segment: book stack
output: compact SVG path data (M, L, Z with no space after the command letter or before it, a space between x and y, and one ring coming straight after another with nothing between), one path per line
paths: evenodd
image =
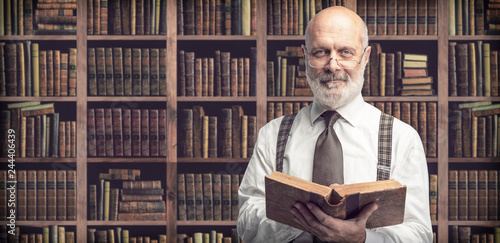
M89 96L165 96L166 94L166 48L146 48L98 47L88 49L88 80Z
M245 115L243 109L240 105L234 105L230 108L222 108L217 116L210 114L205 114L205 109L201 106L195 106L191 109L181 109L179 122L179 153L180 157L196 158L251 158L256 139L256 116Z
M357 12L367 25L369 35L437 35L437 0L421 1L399 0L369 1L365 0L357 0Z
M498 117L500 113L500 104L492 104L492 102L485 101L485 102L462 103L454 106L450 112L449 120L450 128L450 157L500 157L499 127Z
M60 50L41 50L38 43L31 43L31 41L11 43L0 42L0 68L5 74L0 76L0 96L76 96L76 81L77 77L76 64L76 48L69 48L67 53Z
M177 0L177 30L179 35L256 35L257 21L257 0L240 0L232 1L228 0L214 1L190 0Z
M115 228L104 229L88 228L87 231L87 243L108 243L119 242L117 243L124 242L138 242L163 243L167 243L166 234L158 234L157 238L148 236L134 236L131 234L133 230L123 229L120 226Z
M499 218L499 207L498 192L499 170L449 170L449 182L448 197L449 203L449 220L482 220L497 221Z
M267 35L304 35L306 25L314 15L323 9L332 6L345 6L346 0L315 1L313 0L301 0L297 1L291 0L276 0L272 1L267 1Z
M303 51L301 47L290 46L286 46L285 50L280 50L276 51L276 58L277 56L276 64L271 61L267 61L267 90L268 96L313 96L312 90L310 88L306 76L306 66Z
M88 109L87 120L88 156L91 157L166 157L166 109L131 109L109 108L96 108L94 109Z
M423 146L427 157L437 157L437 102L368 102L382 111L397 118L410 125L418 132L423 143Z
M448 56L449 62L449 96L498 96L499 94L498 54L498 50L490 50L490 43L484 43L480 40L475 42L463 43L449 42L449 52Z
M0 233L4 238L0 238L4 242L8 243L29 242L48 242L49 238L51 242L70 243L74 243L76 238L74 231L67 231L69 227L65 226L52 225L48 226L38 227L15 227L15 229L7 228L5 224L0 227ZM70 228L74 230L74 226Z
M311 103L309 102L268 102L267 107L267 116L268 122L276 118L286 115L293 114L297 114L302 108L306 107Z
M500 227L485 227L487 230L475 228L471 228L470 226L463 226L451 225L450 228L450 242L497 242L500 238Z
M250 47L250 57L237 57L231 56L231 52L222 52L216 49L214 57L195 57L195 52L190 52L182 50L178 51L178 96L195 96L199 97L214 96L255 96L256 92L256 47Z
M76 220L76 170L17 170L17 190L16 205L17 220ZM7 211L7 197L0 197L2 201L0 204L0 218L5 219ZM0 170L0 182L5 184L13 178L7 178L7 172L4 170ZM0 188L0 195L8 195L5 188Z
M147 0L133 1L95 0L87 1L87 35L151 35L166 34L166 0L159 0L155 1Z
M427 65L427 55L417 54L413 54L403 53L403 63L402 68L403 74L401 79L402 87L401 94L402 96L417 95L434 95L435 93L432 87L433 80L431 76L428 76Z
M210 233L196 232L191 236L189 236L186 234L177 234L177 242L181 243L190 242L194 243L213 242L228 243L235 242L233 243L243 242L243 241L239 236L236 229L231 229L231 234L230 236L226 236L222 233L218 232L215 230L211 230Z
M163 198L164 191L161 186L161 181L157 180L153 180L139 181L141 175L141 171L136 169L109 169L107 173L99 173L100 184L99 197L97 195L97 184L89 185L89 206L90 220L118 221L143 220L164 220L165 216L165 202ZM121 189L115 182L115 181L122 181ZM118 198L121 194L121 200Z
M44 1L40 1L36 4L35 15L34 14L35 20L34 21L36 27L32 34L41 35L53 34L58 35L76 35L76 28L77 20L76 11L77 7L76 0L71 0L62 2L54 0L46 0ZM30 5L32 1L26 1L25 5Z
M485 15L484 31L486 35L499 35L500 33L500 2L492 0L489 0L487 6L486 10ZM477 2L476 5L478 5Z
M56 157L65 158L76 157L76 121L62 121L59 117L59 113L55 112L55 108L54 103L48 103L42 104L38 101L30 101L32 102L11 103L7 105L7 110L1 110L2 116L0 119L1 129L6 135L9 128L14 131L16 138L14 142L16 148L14 153L18 157L26 158L39 157ZM8 150L8 146L7 135L2 142L2 155L6 157Z
M194 220L198 221L209 220L219 221L232 220L237 220L239 210L238 199L238 189L244 175L236 174L187 173L177 175L177 190L178 214L177 216L178 220Z

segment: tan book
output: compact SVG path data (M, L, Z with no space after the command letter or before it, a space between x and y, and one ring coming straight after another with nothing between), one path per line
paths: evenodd
M27 220L36 220L37 218L37 171L35 170L28 170L27 173L27 205Z
M17 213L17 220L26 220L27 218L27 171L25 170L18 170L16 171L17 177L17 203L16 207ZM4 206L7 206L7 198L5 197L2 202L5 202ZM5 172L7 171L2 171L4 177L5 177L3 182L5 182L6 178L7 178ZM6 207L5 210L4 212L6 212ZM1 196L5 196L7 195L3 195ZM4 219L3 217L2 220Z
M360 210L367 205L376 202L378 208L368 219L366 226L370 228L386 226L399 224L403 222L406 193L406 187L395 180L391 180L352 184L348 185L341 185L333 189L329 187L321 185L275 171L265 178L266 190L266 216L271 219L294 227L300 229L305 230L302 226L293 219L295 217L289 211L297 201L304 203L312 202L319 206L324 212L336 218L347 219L354 217L359 214Z
M468 171L466 170L459 170L458 173L458 204L458 220L467 220L468 218Z
M189 220L196 220L196 215L195 194L195 177L193 173L187 173L189 174L185 174L185 180L186 208L186 219Z
M478 173L478 179L477 183L478 193L478 220L488 220L488 170L479 170Z
M66 170L58 170L57 173L57 181L56 185L57 191L57 220L66 220L67 218L67 174Z
M221 177L221 192L222 216L221 220L231 220L231 175L229 174L222 174Z
M178 174L177 177L177 220L186 220L186 195L185 178L185 174Z
M77 208L77 202L76 179L77 181L76 174L76 170L68 170L67 173L67 180L66 184L67 192L67 220L76 220Z
M55 170L49 170L45 173L47 173L46 187L47 199L47 220L57 220L57 190L56 186L57 178L57 171Z
M213 220L214 218L213 196L212 175L211 173L204 173L203 175L202 173L203 187L203 202L204 220Z
M36 186L37 194L37 220L47 220L47 193L46 186L47 178L47 174L45 170L38 170L37 173L37 188Z

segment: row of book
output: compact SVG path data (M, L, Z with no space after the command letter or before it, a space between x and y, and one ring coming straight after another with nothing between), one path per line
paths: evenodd
M166 96L166 66L167 64L165 48L146 48L98 47L88 49L88 87L90 96L156 96Z
M257 0L217 0L177 0L177 30L179 35L256 35Z
M332 6L345 6L345 0L332 0L326 1L304 0L267 0L267 35L304 35L307 24L315 15L317 13L323 9Z
M62 2L58 1L43 1L37 3L46 3L44 4L37 4L37 9L35 9L34 20L35 27L34 34L47 34L70 35L76 35L77 16L76 12L77 8L76 5L76 1L69 2L67 1ZM31 4L32 1L25 1L25 4ZM32 15L31 11L24 14Z
M76 220L76 170L16 170L16 182L17 191L15 208L17 220ZM6 216L10 215L10 207L7 207L8 193L6 188L0 188L0 219L5 220ZM0 170L0 182L7 184L8 181L14 181L10 178L7 178L7 172L4 170Z
M450 235L449 242L457 243L460 242L465 242L488 243L492 243L500 241L500 227L495 227L490 229L484 230L485 229L480 230L469 226L463 226L452 225L450 228Z
M449 215L449 220L489 220L494 221L499 219L499 203L498 196L499 170L450 170L448 175L449 179L448 189Z
M267 92L268 96L313 96L312 90L310 88L306 76L306 66L302 48L294 46L286 46L284 50L280 50L276 51L276 63L272 61L267 61Z
M5 227L7 226L3 224L0 228L0 242L11 243L40 243L47 242L70 243L75 243L76 236L74 231L69 231L66 226L62 226L54 225L38 227L29 227L32 229L28 229L28 227L16 227L13 229Z
M76 64L76 48L69 48L67 52L59 50L41 50L38 43L31 43L31 41L11 43L0 42L0 96L76 96L76 81L77 77Z
M498 35L500 28L498 27L500 22L500 4L496 1L491 0L487 1L459 0L461 1L448 1L448 17L449 35Z
M383 53L380 43L370 43L371 51L369 64L366 67L364 75L364 83L362 93L365 96L389 96L400 95L404 96L417 95L434 95L433 77L429 75L428 68L428 56L423 54L405 53L399 51L392 53Z
M484 43L480 41L465 43L449 42L449 96L499 96L499 79L498 66L499 60L498 50L490 50L490 43Z
M241 238L239 236L236 229L231 229L231 235L229 236L219 232L212 230L208 233L209 232L196 232L192 234L192 236L187 235L189 234L177 234L177 242L180 243L202 243L209 242L226 243L230 243L235 242L233 243L243 242Z
M368 102L382 111L412 126L419 134L427 157L437 157L437 102Z
M100 186L98 195L97 185L93 184L89 185L89 206L90 220L118 221L139 220L164 220L166 211L165 206L165 202L163 199L164 191L159 180L139 180L141 175L141 171L136 169L109 169L107 173L99 173Z
M87 243L132 243L167 243L167 238L165 234L160 234L156 237L144 236L145 235L139 236L132 236L132 229L122 229L120 226L115 228L103 229L99 229L91 228L87 229Z
M243 109L240 105L234 105L230 108L221 108L217 115L207 114L202 106L195 106L191 109L183 109L180 111L179 136L179 157L210 158L249 158L252 156L257 134L256 120L256 116L245 115Z
M165 157L167 152L166 149L166 109L132 109L110 108L96 108L94 109L88 109L87 120L88 156L91 157Z
M302 108L306 107L311 103L309 102L268 102L267 105L267 120L268 122L274 119L285 115L294 114L298 113Z
M89 0L87 3L87 35L153 35L166 34L166 27L167 23L166 18L166 4L167 0L140 0L136 1L126 0Z
M65 158L76 157L76 121L64 121L60 120L60 114L55 112L54 103L39 104L40 102L35 101L31 102L11 103L7 105L8 110L4 110L0 111L2 115L0 119L0 131L7 135L10 128L13 132L13 142L15 146L15 156L23 158L26 157L30 158L35 157L56 157ZM8 155L9 145L8 136L4 136L1 146L0 154L4 156Z
M449 118L450 146L450 157L500 157L500 141L500 137L498 133L500 124L498 117L500 113L500 104L491 104L491 102L476 102L472 103L464 103L453 106L450 112Z
M216 50L213 57L195 57L196 53L182 50L178 51L178 96L210 96L256 96L256 47L250 47L250 57L231 57L231 52L227 52Z
M177 202L178 220L197 220L195 221L212 220L216 221L225 220L237 220L239 210L238 199L238 189L243 176L242 174L233 174L191 173L177 174Z
M437 35L437 0L384 0L380 1L357 0L357 12L367 25L369 35Z

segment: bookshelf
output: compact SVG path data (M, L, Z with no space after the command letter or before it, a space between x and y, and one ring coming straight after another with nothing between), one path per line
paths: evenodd
M71 103L76 107L77 141L77 151L76 158L19 158L15 161L21 164L29 163L70 163L75 165L77 173L77 221L18 221L17 226L30 226L63 225L76 227L76 242L86 242L87 229L91 227L118 226L147 226L164 227L168 242L175 242L178 226L183 228L214 226L225 228L236 227L236 221L178 221L176 196L177 174L181 169L195 163L207 166L229 163L244 167L250 159L216 158L186 158L178 157L178 116L180 107L192 107L192 104L221 104L230 106L234 102L254 107L257 120L257 129L267 123L267 102L311 102L313 97L267 97L266 78L268 54L276 51L270 47L282 42L296 44L304 41L304 36L296 35L267 35L267 0L257 0L256 25L256 35L245 36L217 35L177 35L177 1L166 0L166 16L167 26L165 35L87 35L87 1L77 1L77 28L76 35L24 35L0 36L0 41L7 42L24 41L65 42L76 43L77 53L77 92L75 97L0 97L1 103L30 101ZM448 34L448 1L438 1L438 35L397 36L370 36L370 42L411 43L431 43L438 52L427 53L430 59L437 60L436 74L437 92L435 96L366 96L365 100L371 102L437 102L437 148L438 153L436 158L428 158L428 164L438 173L438 220L431 222L440 242L449 242L449 225L465 226L496 227L500 226L500 221L448 221L448 173L451 164L478 168L485 164L491 166L499 166L500 158L449 158L449 145L448 112L450 104L454 102L466 102L487 101L500 102L500 97L449 97L448 92L448 42L453 41L475 41L480 40L492 42L500 41L500 36L488 35L470 35L460 36ZM87 221L88 175L93 166L103 164L118 167L123 164L144 163L153 166L160 163L164 169L167 219L160 221ZM108 104L114 102L156 103L166 110L167 119L167 157L127 158L87 157L87 109L98 104ZM177 54L181 47L189 47L193 43L203 43L221 45L243 44L244 48L256 47L256 95L248 97L178 97L177 76ZM167 96L88 96L87 55L88 48L103 45L110 47L117 43L133 43L143 47L150 43L166 48L167 57ZM346 0L346 7L356 9L356 0ZM191 173L203 173L197 169L191 169ZM2 157L1 162L7 162Z

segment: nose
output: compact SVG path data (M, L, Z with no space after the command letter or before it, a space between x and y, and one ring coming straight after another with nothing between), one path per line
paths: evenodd
M338 61L338 58L330 58L325 67L325 69L327 69L333 72L343 69L343 68Z

